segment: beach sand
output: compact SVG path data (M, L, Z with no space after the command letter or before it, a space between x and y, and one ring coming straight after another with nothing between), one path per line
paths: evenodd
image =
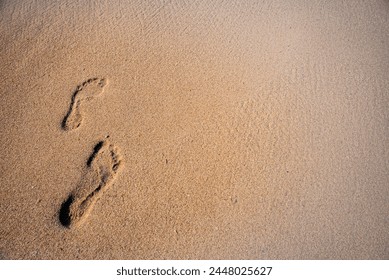
M389 1L369 1L140 1L0 1L0 133L0 257L4 259L389 259L389 243Z

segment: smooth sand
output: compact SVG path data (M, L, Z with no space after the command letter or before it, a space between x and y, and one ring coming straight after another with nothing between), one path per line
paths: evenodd
M14 259L355 259L389 259L389 77L389 1L368 1L148 1L134 1L0 1L0 118L0 257ZM84 82L94 78L107 80L102 93L96 88L74 97ZM76 116L68 127L63 123L73 101L80 99L81 120ZM64 204L73 193L79 203L65 209ZM118 148L115 152L99 151L98 146ZM121 170L115 170L116 152L121 160ZM60 222L60 208L66 217Z

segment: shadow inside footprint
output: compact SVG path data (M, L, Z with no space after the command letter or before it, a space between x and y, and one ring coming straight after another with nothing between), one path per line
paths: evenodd
M104 143L103 141L99 141L101 142L97 143L93 150L92 154L91 155L88 159L87 162L87 166L91 166L91 164L97 154L102 147Z
M73 199L73 195L70 195L67 200L62 203L59 213L59 219L61 224L66 227L69 227L71 222L70 215L70 206L73 202L74 198Z

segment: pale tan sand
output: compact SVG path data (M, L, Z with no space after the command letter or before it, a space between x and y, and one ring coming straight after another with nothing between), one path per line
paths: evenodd
M132 1L0 1L0 115L1 119L0 160L0 256L13 259L150 259L389 259L389 92L389 1L149 1ZM70 228L64 227L58 218L61 205L80 184L91 165L87 164L95 145L109 135L109 143L117 147L123 160L120 170L107 185L82 223ZM78 86L93 78L107 80L104 91L81 105L82 124L77 128L64 131L63 122ZM93 192L96 188L89 185L85 192Z

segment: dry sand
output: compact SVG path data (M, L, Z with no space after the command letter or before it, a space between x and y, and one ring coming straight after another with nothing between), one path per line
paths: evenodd
M2 258L19 259L357 259L389 259L389 92L389 1L371 1L147 1L130 1L0 1L0 132L0 254Z

